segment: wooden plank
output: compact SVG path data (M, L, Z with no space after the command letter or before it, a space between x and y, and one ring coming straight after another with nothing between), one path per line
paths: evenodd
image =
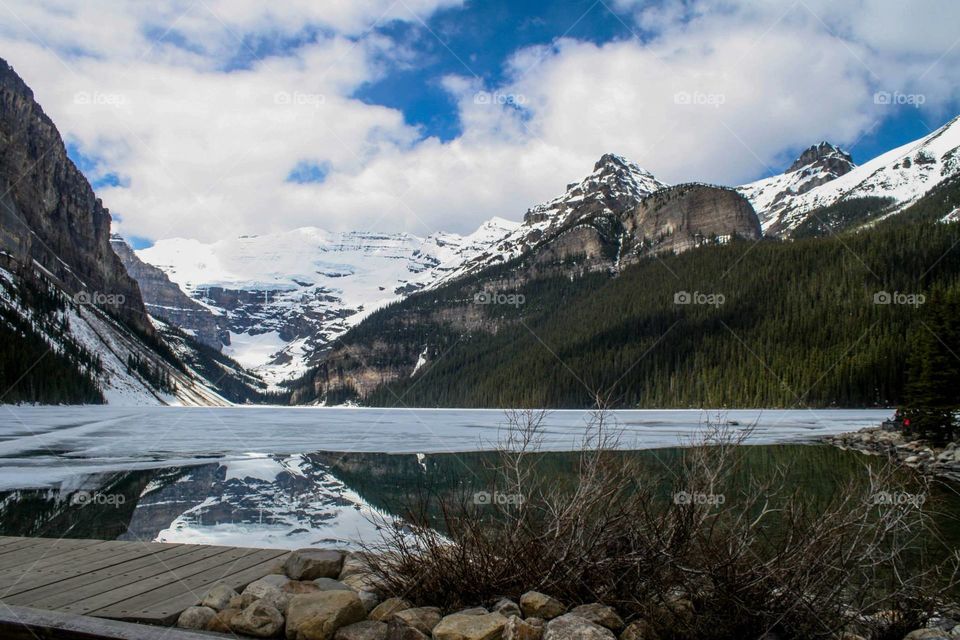
M87 612L69 608L73 604L85 599L98 597L123 587L172 581L176 579L170 572L229 553L230 547L207 547L187 553L179 548L170 551L152 552L143 556L146 561L140 568L131 571L123 570L119 572L95 572L91 575L85 574L43 587L4 598L4 602L32 607L67 611L82 614Z
M10 552L0 555L0 569L21 566L28 569L30 563L46 557L58 555L78 549L94 546L103 541L91 540L55 540L51 542L20 546Z
M117 580L109 579L100 584L97 593L87 595L81 599L64 595L54 600L46 600L37 606L41 608L52 608L67 612L85 615L93 611L104 608L136 596L171 585L178 585L174 588L187 590L182 581L196 574L215 570L219 566L227 566L249 554L249 549L229 549L225 552L193 562L184 562L165 568L152 577L131 581L125 578Z
M124 552L116 547L109 541L101 541L97 544L70 550L60 553L43 555L27 567L32 572L41 572L46 570L50 567L55 567L66 569L73 566L87 564L92 557L103 552L112 555ZM21 573L25 567L17 566L10 568L0 569L0 584L3 584L4 577Z
M131 600L93 613L92 615L114 619L164 625L174 624L180 613L188 607L197 604L197 594L201 597L217 582L222 582L239 591L252 582L269 574L275 565L277 558L285 556L287 552L283 552L280 556L275 556L240 571L223 576L205 576L213 579L206 583L198 586L191 586L191 590L185 591L165 600L149 602L145 604L139 601Z
M64 588L74 589L110 576L138 571L167 559L200 551L205 548L200 545L164 545L160 550L129 549L118 554L93 558L87 563L82 565L75 565L62 569L48 568L42 571L34 572L18 580L7 574L0 574L0 601L13 595L52 584L60 585L60 591Z
M0 636L6 640L211 640L215 637L228 637L218 634L210 634L174 628L156 627L35 609L17 606L0 607Z

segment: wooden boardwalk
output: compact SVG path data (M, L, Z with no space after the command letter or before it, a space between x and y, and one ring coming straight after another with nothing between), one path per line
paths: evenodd
M9 607L18 606L109 619L163 625L172 625L182 610L197 603L214 583L223 582L238 590L251 582L272 572L288 553L284 550L181 544L42 538L0 537L0 603Z

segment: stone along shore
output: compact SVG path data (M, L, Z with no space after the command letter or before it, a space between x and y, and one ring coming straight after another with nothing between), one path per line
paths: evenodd
M960 483L960 447L955 441L943 447L936 447L922 440L907 440L901 430L891 430L880 427L870 427L858 431L825 437L824 441L844 449L859 451L866 454L887 456L925 475L942 478Z
M444 615L439 607L416 606L400 597L382 598L376 582L359 555L338 550L310 549L295 550L275 573L251 583L240 593L223 584L215 585L198 604L183 611L177 623L182 628L220 632L238 636L304 640L661 640L651 624L641 619L626 623L614 608L596 602L569 608L551 596L530 590L516 602L505 597L488 607L478 606ZM904 640L949 640L960 636L960 623L941 617L931 622L929 627L910 632ZM672 616L695 616L692 602L679 597L670 603ZM847 632L836 640L864 640L859 636ZM778 640L773 634L767 634L762 640Z

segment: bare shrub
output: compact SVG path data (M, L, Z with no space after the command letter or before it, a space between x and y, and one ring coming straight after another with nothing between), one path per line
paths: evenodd
M865 481L853 481L828 496L812 496L802 487L791 487L782 468L760 479L750 477L743 464L745 430L736 430L721 419L706 422L695 440L655 474L632 453L620 450L621 432L603 406L593 414L568 483L538 472L545 414L533 411L511 412L489 475L491 483L488 504L477 504L473 490L421 493L399 521L383 525L383 540L368 547L373 570L389 592L450 610L519 595L531 589L548 593L571 605L599 601L616 607L627 619L646 618L665 639L757 637L772 631L782 638L831 638L845 629L881 639L926 621L954 584L955 571L925 561L924 542L930 535L928 518L915 502L877 497L927 494L922 479L906 479L893 467L864 466Z

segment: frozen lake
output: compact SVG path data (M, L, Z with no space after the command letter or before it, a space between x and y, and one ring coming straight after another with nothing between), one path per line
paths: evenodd
M246 407L216 408L75 406L56 407L6 406L0 410L0 489L55 487L77 475L209 463L215 460L240 464L245 460L272 454L292 455L322 451L380 453L434 453L490 450L507 424L503 410ZM726 411L676 410L635 410L611 412L622 433L622 448L647 449L684 445L709 420L734 422L740 430L752 425L751 444L796 443L877 424L893 412L885 410L748 410ZM588 411L552 411L546 417L544 450L578 450L590 418Z
M495 454L489 454L508 424L504 411L490 410L301 408L51 407L6 407L0 409L0 533L7 535L60 536L270 547L347 546L377 537L380 525L405 511L404 505L425 482L452 490L484 488L483 472ZM805 471L802 479L825 477L839 468L856 474L855 455L828 447L789 446L824 436L880 423L890 412L857 410L771 411L616 411L612 416L621 432L621 448L648 450L629 455L647 456L651 477L669 477L671 448L686 444L710 421L729 423L732 429L751 429L749 444L788 446L749 447L761 469L771 460L799 464ZM556 411L546 415L543 466L559 476L576 468L577 453L588 426L589 411Z

